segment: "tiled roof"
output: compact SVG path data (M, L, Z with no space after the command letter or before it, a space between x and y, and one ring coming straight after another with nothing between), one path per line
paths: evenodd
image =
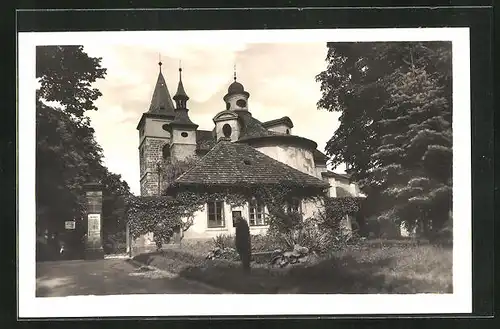
M179 77L178 87L176 93L173 98L174 100L177 99L184 99L188 100L189 98L185 90L182 82L181 75ZM179 69L180 74L182 70L183 69Z
M258 120L253 117L248 111L235 111L240 119L242 123L242 131L241 129L240 139L245 139L258 137L269 136L277 135L277 133L270 131L263 127L262 123Z
M268 156L245 144L231 142L222 140L217 143L196 165L177 178L175 182L178 185L194 184L205 185L238 185L243 183L259 185L264 184L278 184L285 181L293 182L306 186L321 188L325 188L329 185L322 180L293 168Z
M313 154L315 162L317 163L321 163L325 164L327 162L328 158L324 153L316 149Z
M291 128L293 128L293 123L289 117L288 116L284 116L284 117L268 121L262 123L263 127L268 128L282 123L286 125Z
M174 125L193 126L198 126L194 123L193 123L189 117L188 110L186 109L176 109L175 112L175 117L171 124Z
M343 174L337 173L330 171L325 171L327 172L322 172L321 175L327 177L331 177L336 178L345 179L349 180L350 178L351 177L347 174Z
M153 94L152 99L148 113L161 114L170 115L174 116L174 110L175 108L164 78L160 70Z

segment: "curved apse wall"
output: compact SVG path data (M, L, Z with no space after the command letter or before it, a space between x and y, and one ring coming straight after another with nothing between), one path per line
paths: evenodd
M314 162L313 151L297 145L283 144L269 141L269 143L253 146L259 151L265 154L298 170L311 175L316 176L316 171Z

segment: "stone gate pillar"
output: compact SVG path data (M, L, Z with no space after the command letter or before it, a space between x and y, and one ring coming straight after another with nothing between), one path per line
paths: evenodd
M104 259L104 254L102 236L102 185L98 183L93 182L84 185L86 195L87 209L87 213L85 218L87 229L85 243L85 259Z

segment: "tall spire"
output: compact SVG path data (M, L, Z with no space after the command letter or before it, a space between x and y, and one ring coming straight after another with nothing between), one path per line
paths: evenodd
M157 80L148 113L162 114L172 116L174 116L174 104L171 97L161 69L162 64L161 59L158 63L159 67L159 72Z
M195 129L199 126L193 123L189 117L188 111L187 104L186 104L189 99L184 89L182 81L182 70L181 63L179 60L179 79L177 91L173 98L176 104L175 116L174 120L170 124L171 127L178 125L185 127L194 127Z

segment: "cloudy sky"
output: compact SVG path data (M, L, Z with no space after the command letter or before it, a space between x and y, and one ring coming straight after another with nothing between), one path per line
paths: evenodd
M253 43L181 44L169 45L168 41L162 42L152 41L150 46L146 43L137 45L94 43L90 42L84 43L84 50L92 57L102 57L102 66L108 69L106 78L95 83L103 95L97 102L98 111L89 114L96 132L96 138L104 151L105 163L111 171L120 174L129 184L133 193L139 194L139 183L138 132L136 128L142 113L148 110L159 69L158 62L161 53L162 68L170 93L174 94L177 87L179 60L182 64L184 86L190 98L188 104L191 119L202 129L211 130L213 126L212 118L220 111L226 109L222 99L232 81L234 64L236 67L238 79L250 94L249 109L258 120L265 121L288 115L294 123L293 133L317 141L319 149L323 151L327 141L338 126L338 114L316 109L316 103L321 95L319 86L314 77L325 68L326 43Z

